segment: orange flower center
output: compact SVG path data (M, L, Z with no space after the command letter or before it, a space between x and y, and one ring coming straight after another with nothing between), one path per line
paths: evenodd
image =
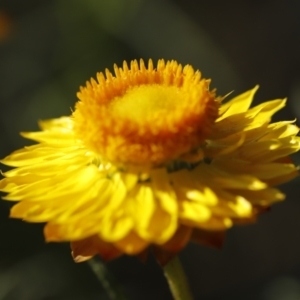
M97 74L98 83L92 79L78 94L79 101L73 114L75 131L79 139L83 141L87 147L103 158L120 165L140 165L155 166L165 164L177 159L195 149L207 138L218 115L219 100L215 96L215 91L209 91L209 80L202 79L199 71L194 71L192 67L188 65L184 67L174 61L166 63L160 59L155 70L150 59L147 69L141 59L140 64L135 61L131 62L130 69L125 62L122 69L115 66L115 77L106 69L106 77L101 73Z

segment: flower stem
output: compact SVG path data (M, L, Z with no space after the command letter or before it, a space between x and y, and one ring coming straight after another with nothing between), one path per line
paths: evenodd
M184 271L178 257L175 257L169 262L164 266L164 273L169 285L169 287L174 298L174 300L192 300L193 298L190 291L186 276L185 275Z
M126 298L120 288L115 279L111 273L102 261L98 257L94 257L86 262L88 263L88 264L96 276L108 296L110 300L126 300Z

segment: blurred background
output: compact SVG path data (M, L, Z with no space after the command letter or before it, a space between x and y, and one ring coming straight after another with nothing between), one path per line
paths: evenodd
M191 64L202 71L205 78L212 78L211 87L216 87L220 95L233 91L235 95L260 83L260 88L254 103L277 98L289 97L287 107L276 115L275 119L294 119L300 116L300 1L262 0L212 0L208 1L194 0L0 0L0 156L4 157L12 151L30 143L19 136L20 131L37 130L37 120L57 117L70 114L75 102L77 89L98 72L134 58L153 59L175 59L183 64ZM255 225L231 228L221 251L191 244L180 255L196 299L213 300L300 300L300 204L298 179L281 187L287 195L287 201L274 206L271 213L263 214ZM18 220L8 219L10 203L2 201L0 205L0 300L80 300L109 299L88 265L73 263L68 244L44 244L41 225L24 223ZM114 274L116 284L132 300L148 299L171 300L166 282L159 267L152 259L145 265L132 257L124 257L107 264L108 270ZM293 159L300 164L299 155Z

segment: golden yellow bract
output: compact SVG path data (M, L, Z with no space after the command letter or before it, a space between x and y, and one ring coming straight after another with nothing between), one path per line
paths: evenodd
M97 74L98 83L92 79L78 94L79 101L73 115L75 132L84 143L102 158L120 165L163 165L192 151L203 142L210 132L213 124L218 115L218 110L220 99L216 99L214 91L209 91L209 81L201 78L201 74L188 65L183 67L175 61L165 62L159 59L156 70L150 59L147 69L142 59L139 64L134 60L129 67L125 62L122 68L114 67L115 77L106 69L106 77L101 73Z

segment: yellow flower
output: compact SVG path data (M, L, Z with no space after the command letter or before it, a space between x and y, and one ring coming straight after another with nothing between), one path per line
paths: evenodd
M234 224L253 222L259 213L266 210L273 203L284 199L284 195L274 187L297 176L298 171L288 156L300 149L300 138L296 136L299 130L293 121L271 123L271 116L285 105L285 100L268 101L250 108L257 87L226 102L209 89L210 80L202 79L200 73L188 65L183 67L174 61L159 60L156 69L150 59L147 68L142 61L131 61L130 68L125 62L122 69L114 66L115 76L107 70L97 74L98 83L93 79L80 89L75 110L72 116L40 122L41 131L22 133L25 138L31 139L39 143L15 151L1 162L16 168L4 173L5 178L0 181L0 189L8 194L5 199L20 202L11 209L11 216L31 222L46 222L44 233L47 241L71 241L75 261L82 261L98 253L108 259L122 254L141 255L151 246L162 263L192 240L213 245L220 243L224 232Z

